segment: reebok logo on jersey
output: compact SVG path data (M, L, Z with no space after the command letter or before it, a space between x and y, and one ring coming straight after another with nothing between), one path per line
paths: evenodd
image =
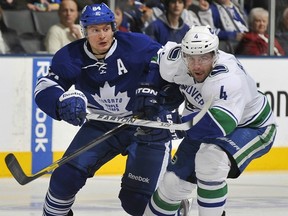
M145 178L141 176L137 176L132 174L133 173L129 173L128 176L128 178L138 181L145 183L148 183L149 185L150 179L149 178Z
M65 92L60 96L59 101L61 102L68 98L76 97L83 98L81 99L86 100L86 97L81 91L75 90L76 91L72 90L70 91Z

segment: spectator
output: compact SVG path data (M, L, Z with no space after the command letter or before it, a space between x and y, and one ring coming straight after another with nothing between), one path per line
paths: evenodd
M10 52L8 51L10 51L8 46L5 41L2 35L2 31L0 31L0 54L5 54Z
M246 14L240 9L240 6L230 0L213 0L210 5L206 0L200 0L200 6L202 10L199 13L200 19L203 25L209 25L213 28L215 28L220 41L219 47L221 50L233 53L235 48L242 37L244 32L248 32L247 18Z
M268 55L268 36L267 32L268 20L269 15L268 11L262 8L258 7L259 8L254 8L250 11L249 18L249 32L244 35L235 52L235 54L245 55L249 55L262 56ZM278 56L280 56L284 55L284 51L280 45L277 39L275 39L274 44L275 44L274 49L274 54Z
M3 24L2 15L2 4L3 4L7 3L8 5L8 1L4 0L6 1L0 1L0 21L1 19L0 27L1 25L0 32L0 54L5 54L10 52L9 46L7 44L2 31L7 29L6 28L6 27L4 23ZM13 2L12 0L11 4Z
M144 23L142 19L143 17L143 10L145 5L140 2L134 0L117 0L117 2L119 1L119 3L124 3L125 7L124 5L125 10L123 11L124 13L123 20L121 26L123 26L132 32L138 32L143 33Z
M288 0L279 0L275 1L276 6L275 11L276 23L279 23L282 18L283 13L286 8L287 6L288 8ZM269 8L268 9L269 11Z
M185 24L181 16L184 9L185 3L183 0L165 0L165 13L162 14L145 29L145 34L149 35L152 38L161 44L164 45L169 41L174 41L172 42L180 43L182 39L186 33L189 29L189 25Z
M145 12L143 15L143 17L145 21L145 27L146 27L152 22L156 20L156 18L160 16L164 11L163 5L160 0L159 1L155 0L156 1L151 0L153 1L145 1L145 5L146 7ZM188 26L197 25L202 25L198 16L198 12L195 12L195 8L199 8L195 5L193 4L193 0L184 0L185 4L185 7L181 15L182 20L183 18L184 23L188 25ZM153 2L152 4L150 3Z
M75 24L76 19L77 21L78 16L78 12L77 3L73 0L63 0L60 5L59 11L58 14L60 19L60 23L57 24L50 27L45 39L45 47L48 52L48 53L53 54L65 45L71 42L81 38L83 37L81 32L81 28L79 24Z
M81 12L83 8L87 5L90 5L94 3L93 0L75 0L77 4L78 10L80 12Z
M27 9L27 2L24 0L0 0L0 3L1 9L6 10L20 10Z
M27 5L28 9L35 11L48 11L57 10L59 9L59 5L61 2L61 0L34 0L30 1L28 0L27 3L28 1Z
M144 24L144 29L151 23L157 19L162 13L163 15L164 7L163 3L159 0L147 0L149 1L145 1L142 3L146 5L145 6L143 9L143 13L142 20Z
M187 8L190 10L192 10L199 18L198 13L200 11L199 0L195 1L193 1L193 3Z
M190 9L191 5L192 7L193 1L194 0L184 0L185 2L185 7L183 11L181 16L184 21L187 25L191 27L191 26L196 25L201 25L201 24L200 20L198 16L195 12Z
M269 8L270 2L269 0L244 0L244 7L248 15L252 9L258 7L260 7L266 9L268 12ZM286 0L276 0L278 1L273 1L273 4L275 4L275 12L276 22L278 23L281 18L282 20L282 14L285 8L288 7L288 1Z
M4 22L2 16L2 10L23 10L27 9L27 1L23 0L0 0L0 12L1 16L0 21L1 28L0 33L1 34L0 39L0 52L1 54L14 53L12 54L19 53L25 53L24 49L20 43L19 38L15 31L13 29L9 29Z
M278 26L276 30L276 37L278 41L282 47L286 55L288 54L288 42L287 44L288 38L288 6L284 11L282 17L282 18L279 22Z
M122 26L132 32L138 32L143 33L146 27L152 22L159 16L163 13L163 9L162 5L163 5L160 0L136 1L138 0L117 0L116 5L120 3L124 3L123 12L123 20L121 24L121 26Z
M108 4L108 0L75 0L77 4L78 8L78 11L81 12L86 5L96 4L105 3L107 6ZM119 1L118 0L116 1L115 2L115 3Z
M129 32L129 29L126 27L122 25L124 13L124 9L125 5L123 2L119 1L117 1L116 3L115 1L115 6L114 13L115 17L116 29L123 32Z

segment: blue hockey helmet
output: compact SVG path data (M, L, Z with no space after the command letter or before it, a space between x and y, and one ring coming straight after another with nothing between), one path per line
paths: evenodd
M87 5L83 8L82 13L80 17L80 25L85 36L86 34L86 30L87 26L92 25L94 25L106 23L111 23L113 31L115 31L116 27L115 18L114 14L111 10L105 3L100 3L102 4L97 4Z

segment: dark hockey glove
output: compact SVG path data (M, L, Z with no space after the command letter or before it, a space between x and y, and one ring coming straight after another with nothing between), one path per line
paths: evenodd
M159 110L160 106L158 100L158 90L152 85L148 83L142 83L136 91L135 100L133 108L133 115L135 116L139 116L146 119L152 120L154 116L158 115Z
M134 135L135 137L135 141L142 143L153 143L166 142L173 139L172 138L170 131L166 129L158 129L152 128L138 127Z
M173 84L170 84L166 85L160 90L159 95L159 102L164 109L172 111L173 110L179 108L179 107L184 101L184 97L180 91L179 89L179 85Z
M60 119L61 119L71 124L77 126L81 126L84 122L86 117L82 114L86 112L87 102L87 100L85 96L81 91L77 90L71 90L73 91L69 91L65 92L61 95L57 104L57 111Z
M134 135L135 137L135 141L145 143L153 143L166 142L170 140L172 140L172 136L170 130L165 129L161 129L145 127L138 127ZM159 113L157 117L155 116L150 120L158 121L167 122L167 112L163 111L160 113Z

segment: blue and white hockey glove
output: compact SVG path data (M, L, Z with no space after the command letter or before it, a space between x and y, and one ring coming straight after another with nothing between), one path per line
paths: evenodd
M146 119L153 120L153 117L158 115L160 107L158 100L158 91L152 84L146 83L142 83L136 91L136 96L133 108L133 115L135 116L139 116Z
M71 124L76 126L80 126L84 123L85 119L85 116L79 114L82 114L86 112L87 103L87 99L86 97L81 91L77 90L72 90L70 91L64 92L59 98L59 100L57 104L57 111L60 118L61 119Z

